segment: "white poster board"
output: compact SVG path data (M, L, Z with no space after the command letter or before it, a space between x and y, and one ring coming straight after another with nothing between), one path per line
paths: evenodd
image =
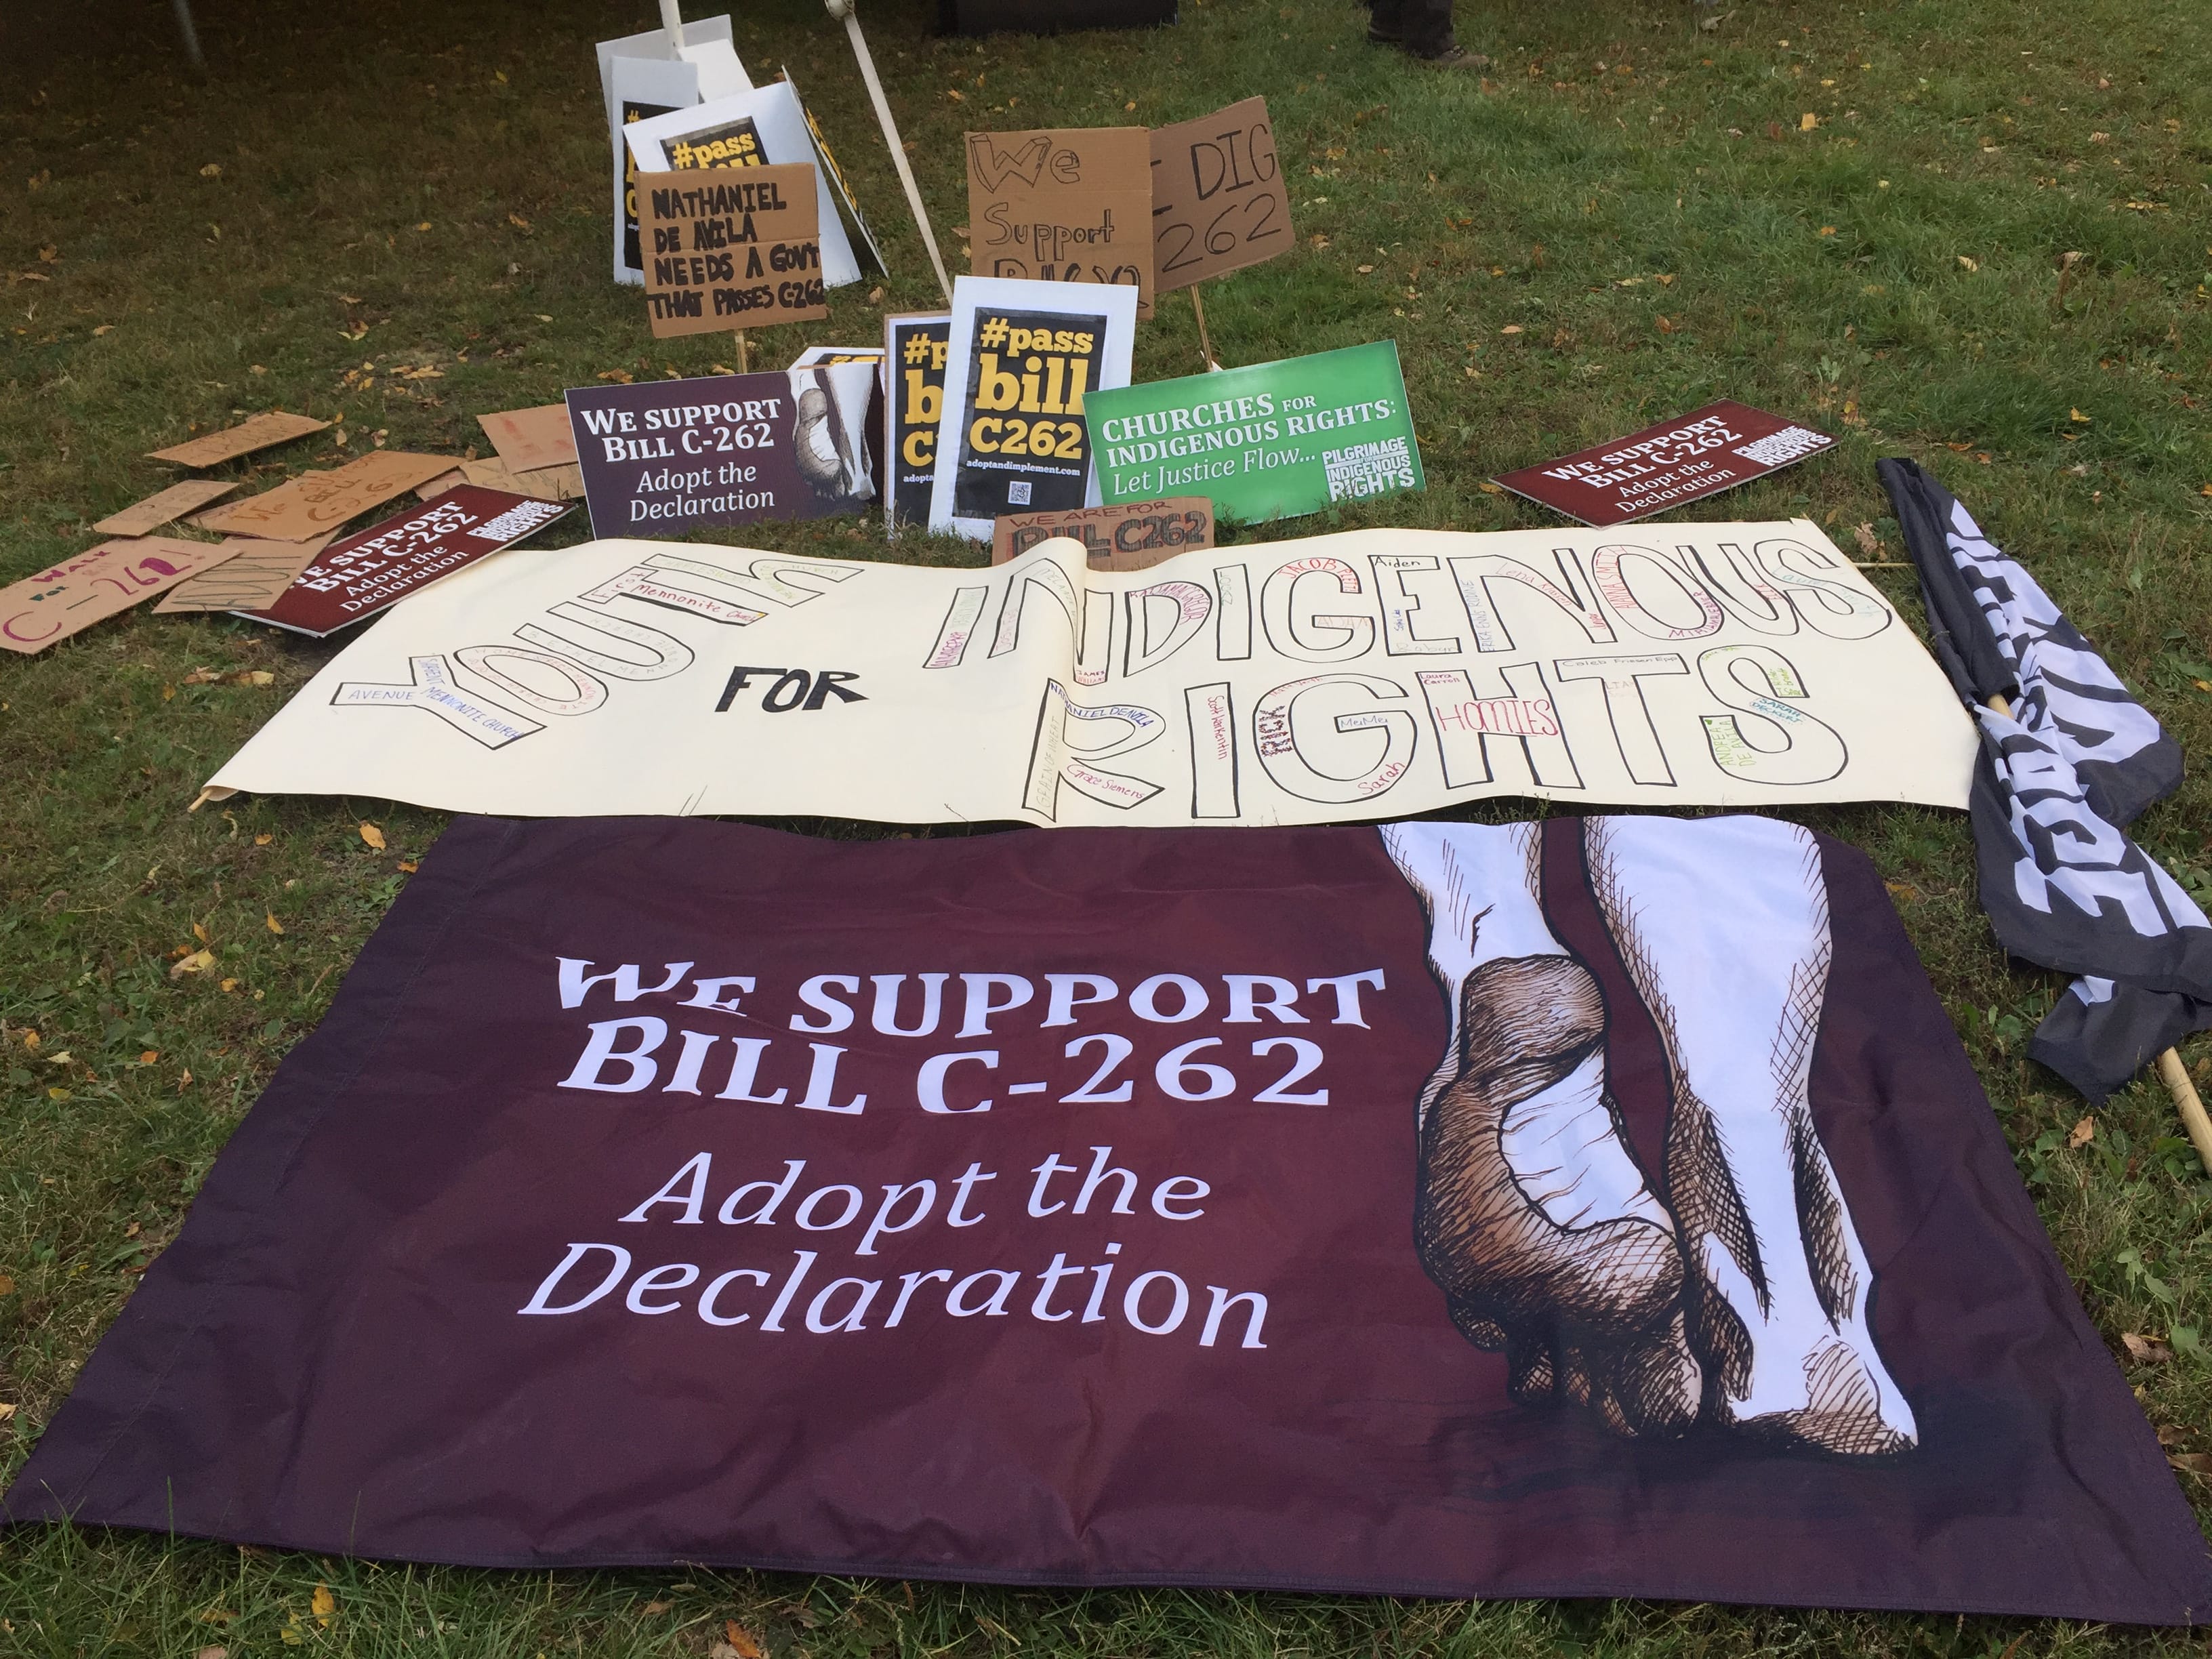
M823 279L827 289L859 282L861 274L836 198L818 162L804 112L790 82L779 81L737 95L685 108L629 125L623 131L640 172L656 173L732 165L722 152L733 144L757 139L761 164L805 163L815 170Z
M623 139L623 129L633 121L747 90L751 84L732 45L731 20L726 15L684 25L680 47L665 29L655 29L597 45L597 55L612 152L613 276L617 283L641 286L644 273L635 253L635 210L628 198L631 160Z
M952 530L972 539L988 541L995 518L1007 513L1097 505L1101 499L1081 405L1085 392L1129 385L1139 290L1119 283L1051 282L962 276L956 277L928 526L933 531ZM1050 343L1034 349L1024 343L1041 331L1051 334Z
M1090 569L1080 542L1057 538L992 569L929 568L629 539L499 556L405 600L330 663L213 778L216 789L347 795L498 815L684 814L817 815L904 823L1024 821L1039 824L1258 825L1404 817L1490 796L1528 796L1594 805L1780 809L1830 801L1887 800L1964 807L1978 738L1944 676L1899 615L1810 521L1670 524L1633 535L1568 527L1486 534L1377 529L1194 551L1132 574Z

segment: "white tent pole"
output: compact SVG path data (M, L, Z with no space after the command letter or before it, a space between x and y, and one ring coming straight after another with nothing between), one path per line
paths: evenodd
M856 15L854 0L824 0L829 14L843 22L894 164L947 304L951 304L951 287L934 234ZM672 5L675 0L663 0L664 5Z
M684 43L683 28L678 0L659 0L659 8L664 27L671 37L672 49L679 52Z

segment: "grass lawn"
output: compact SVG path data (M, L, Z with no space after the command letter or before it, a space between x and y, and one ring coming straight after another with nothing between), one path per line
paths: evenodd
M878 0L864 15L950 261L958 255L963 127L1168 122L1265 93L1293 186L1298 251L1206 290L1216 350L1236 364L1395 337L1404 357L1430 489L1346 514L1341 522L1500 529L1547 521L1480 481L1724 395L1809 419L1841 435L1839 450L1716 503L1709 516L1816 517L1842 544L1902 557L1870 465L1881 453L1920 458L2038 574L2196 757L2212 755L2211 277L2212 9L2197 0L1906 0L1857 9L1782 0L1460 2L1462 38L1492 58L1486 77L1437 73L1367 46L1352 0L1193 0L1164 33L962 41L932 38L923 0ZM188 73L160 0L19 0L0 15L0 582L92 545L90 523L169 480L142 452L265 407L343 418L343 430L218 471L265 481L371 447L482 448L476 414L549 401L605 372L703 374L727 340L649 341L641 300L608 281L607 155L591 44L653 21L649 4L198 0L211 75ZM33 659L0 659L0 1475L12 1474L287 1047L313 1026L441 817L383 801L246 797L185 815L202 781L331 651L243 623L152 616L149 606ZM0 1654L707 1652L732 1619L775 1655L1814 1653L2018 1655L2203 1650L2202 1641L2021 1621L1772 1613L1650 1604L1451 1604L1152 1591L1020 1592L740 1574L435 1571L50 1528L0 1536ZM2212 1366L2191 1340L2212 1316L2212 1194L2154 1081L2116 1097L2081 1141L2081 1102L2021 1054L2059 980L2006 964L1980 915L1963 817L1872 805L1808 816L1875 856L1981 1073L2067 1266L2104 1334L2172 1334L2179 1357L2130 1373L2176 1452L2212 1452ZM817 107L900 274L833 295L830 322L756 337L769 366L809 343L877 341L882 313L937 298L844 43L813 0L738 6L738 50L758 76L787 63ZM2212 794L2203 770L2138 827L2143 844L2212 904ZM758 526L756 546L980 564L967 545L916 538L887 547L873 521ZM1139 332L1139 380L1198 367L1190 304L1175 295ZM198 668L270 670L271 687L187 682ZM172 953L206 942L218 969L172 982ZM1908 572L1873 573L1917 619ZM2184 1474L2204 1516L2212 1481Z

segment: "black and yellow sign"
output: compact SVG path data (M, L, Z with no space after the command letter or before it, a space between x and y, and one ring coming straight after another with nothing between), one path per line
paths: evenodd
M1082 412L1085 394L1097 381L1103 355L1107 319L1061 313L983 310L975 313L953 501L956 517L990 519L1009 512L1082 506L1090 453Z
M887 487L884 491L887 528L902 521L927 523L934 474L937 437L943 415L944 389L950 332L950 316L939 313L889 316L886 319L885 351Z

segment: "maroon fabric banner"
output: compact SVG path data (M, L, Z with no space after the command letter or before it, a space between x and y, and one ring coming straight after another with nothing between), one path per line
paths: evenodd
M124 1525L321 1552L487 1565L690 1563L1018 1583L1231 1585L1464 1595L1620 1595L2181 1622L2212 1608L2206 1548L2149 1431L2053 1256L1972 1072L1867 860L1774 820L1610 817L1519 826L1035 832L853 843L678 818L454 823L367 947L324 1025L284 1062L6 1496L7 1518Z

